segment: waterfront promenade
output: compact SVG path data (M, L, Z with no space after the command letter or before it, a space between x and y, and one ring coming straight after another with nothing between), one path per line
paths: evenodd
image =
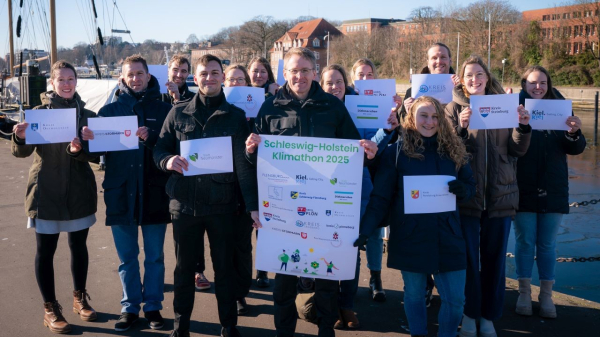
M33 230L27 230L23 204L28 172L33 158L19 159L10 156L10 142L0 138L0 336L54 336L42 325L43 311L41 296L37 287L34 274L35 239ZM69 263L69 252L65 234L61 237L55 259L57 298L64 308L65 317L74 326L71 335L100 336L122 335L127 336L167 336L173 325L173 271L175 262L171 227L168 228L165 249L166 275L164 308L162 312L166 320L165 330L153 331L148 328L145 320L141 319L129 332L117 333L112 329L120 313L121 286L118 275L118 261L110 229L104 226L104 206L101 184L104 174L94 166L99 194L97 224L91 228L88 243L90 262L88 280L88 290L92 299L90 303L98 312L98 322L83 322L71 311L72 287ZM500 337L543 336L598 336L600 332L600 304L555 292L555 298L559 319L547 320L537 317L537 302L532 317L522 317L515 314L513 309L517 298L516 281L508 279L504 316L495 324ZM383 269L383 283L388 296L387 303L376 303L370 299L368 291L368 271L364 262L361 267L360 287L355 307L363 329L356 331L338 331L336 336L408 336L406 319L402 305L403 295L400 271ZM240 332L246 337L274 336L272 296L273 282L270 288L265 289L252 288L247 301L251 307L249 315L239 319ZM192 336L218 336L220 330L213 287L210 292L197 292L195 308L192 318ZM440 301L436 295L429 312L429 336L436 336L437 328L434 324L437 319ZM600 205L582 210L576 210L565 220L592 216L597 217L600 212ZM298 321L297 336L317 336L317 330L313 324ZM582 264L570 264L571 268L583 268L600 269L600 261ZM596 173L579 178L584 185L588 178L598 183ZM210 259L207 259L207 275L210 280L214 280ZM595 284L594 291L598 292L600 280L587 279L587 284ZM586 229L598 234L600 225L595 222L596 229ZM540 288L534 287L534 300ZM562 283L559 287L568 288L568 284ZM573 248L573 254L577 254L576 244ZM598 172L597 164L591 171ZM362 252L362 262L366 260Z

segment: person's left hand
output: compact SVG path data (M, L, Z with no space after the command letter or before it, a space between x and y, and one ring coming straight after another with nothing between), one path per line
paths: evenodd
M458 75L456 74L452 74L451 78L454 85L454 86L458 86L456 85L460 84L460 79Z
M519 105L518 109L519 119L519 123L524 125L528 125L530 120L530 116L528 110L525 109L523 105Z
M453 180L453 181L448 182L449 190L451 193L455 194L458 199L464 199L467 195L467 188L465 184L461 181L457 180Z
M251 211L250 215L254 222L251 226L258 229L263 227L259 219L259 215L258 211Z
M361 250L366 251L366 250L365 246L368 240L368 236L364 235L365 234L360 234L358 238L354 241L353 245L354 247L358 247Z
M401 105L403 101L402 97L396 94L396 95L393 96L394 103L397 105Z
M581 128L581 120L576 116L570 116L569 118L568 116L566 123L570 128L571 129L567 131L569 132L567 133L574 134Z
M279 89L279 85L276 83L271 83L268 88L268 92L272 94L272 95L276 95L276 94Z
M141 128L140 126L136 132L136 136L137 136L143 140L146 141L149 135L149 132L147 127L143 126Z
M375 142L369 140L363 139L359 140L359 145L363 147L368 159L373 159L375 156L378 150L377 145Z
M399 123L396 112L396 109L392 109L390 115L388 116L387 123L391 125L392 126L388 129L385 129L386 131L391 132L398 127Z
M76 153L82 150L82 145L78 137L76 137L71 141L69 151L72 153Z

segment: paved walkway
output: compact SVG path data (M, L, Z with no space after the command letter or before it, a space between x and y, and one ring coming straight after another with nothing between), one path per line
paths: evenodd
M43 325L43 310L42 301L34 276L35 239L33 230L27 230L23 204L25 189L32 158L18 159L10 156L10 143L0 138L0 336L53 336ZM167 321L164 331L151 331L143 319L128 332L116 333L112 328L120 313L121 286L118 275L118 260L109 228L104 226L104 204L100 187L99 198L98 223L91 229L88 241L90 261L88 280L88 290L92 299L90 303L100 314L97 322L83 322L71 311L72 287L69 264L69 251L65 235L61 236L55 259L56 286L58 300L63 306L66 319L73 325L72 335L100 336L118 335L137 336L167 336L173 325L173 282L174 252L170 227L167 233L165 248L166 271L164 308L162 312ZM526 318L516 315L513 310L517 297L516 282L508 279L504 316L495 324L500 337L543 336L598 336L600 329L600 304L560 294L555 296L559 318L555 320L545 320L535 316ZM339 331L336 336L410 336L405 329L407 325L402 305L403 285L399 271L386 269L382 273L388 299L386 303L375 303L370 299L368 291L368 270L363 262L361 269L360 287L355 308L363 328L359 331ZM273 286L264 290L253 287L248 299L251 309L249 316L239 318L240 332L246 337L274 336L272 294ZM192 336L218 336L220 331L217 314L214 290L210 292L197 292L192 325ZM437 295L429 312L429 336L437 336L436 318L440 303ZM317 328L312 324L298 321L297 336L317 336ZM210 263L207 259L207 275L210 280L214 279ZM103 172L95 171L99 188L103 178ZM538 289L534 287L534 298L537 298ZM590 264L589 268L597 268L598 264Z

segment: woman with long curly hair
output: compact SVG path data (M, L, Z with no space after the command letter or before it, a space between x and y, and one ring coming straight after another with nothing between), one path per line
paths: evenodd
M502 313L505 288L505 268L506 252L512 217L515 216L519 198L516 173L517 158L523 156L528 149L531 135L530 117L522 105L516 108L519 112L517 128L474 130L469 128L470 117L472 113L470 106L470 96L504 94L503 86L492 76L481 58L477 56L471 56L462 65L459 72L460 84L453 88L453 101L446 106L446 116L450 121L457 135L461 137L472 157L471 166L478 186L476 195L469 201L460 203L460 221L467 248L467 282L465 290L466 299L460 337L477 337L477 320L480 324L479 337L496 337L493 321L499 319Z
M454 336L462 318L466 277L466 253L460 225L458 210L437 213L407 214L404 209L404 178L409 176L440 175L457 177L448 183L449 191L456 195L457 202L468 201L475 193L475 182L468 162L469 157L464 145L445 118L441 104L434 98L424 96L415 100L402 124L402 141L388 147L382 155L380 166L375 176L374 188L365 214L361 221L360 236L353 245L363 246L374 229L382 223L390 224L389 249L387 267L401 270L404 282L404 307L412 336L427 336L427 311L425 297L427 275L433 274L442 302L438 320L440 337ZM389 210L389 222L383 221Z

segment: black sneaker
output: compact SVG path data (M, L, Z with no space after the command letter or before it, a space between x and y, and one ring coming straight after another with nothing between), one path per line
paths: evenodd
M269 286L269 280L268 275L266 271L257 271L256 279L257 287L262 288L270 287Z
M164 327L164 320L160 313L160 311L156 310L158 311L153 311L145 312L145 318L147 319L149 327L154 330L158 330Z
M222 327L221 332L221 337L241 337L241 335L234 325L228 328Z
M238 316L243 316L247 314L248 314L248 306L246 301L245 298L241 298L236 301L237 306L237 310Z
M115 331L119 331L120 332L129 330L137 320L138 320L139 316L135 314L125 312L121 314L120 318L118 320L115 324Z

